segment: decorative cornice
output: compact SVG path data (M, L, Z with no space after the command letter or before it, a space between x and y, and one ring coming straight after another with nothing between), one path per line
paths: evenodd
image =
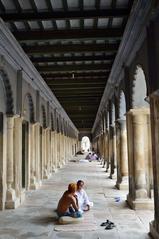
M131 63L136 53L136 52L140 47L142 43L146 36L145 31L145 27L151 15L150 15L154 1L140 0L136 1L135 1L126 27L125 30L117 55L113 64L111 72L109 76L108 81L101 100L96 117L92 130L92 134L93 133L99 120L100 120L100 113L108 100L109 99L110 99L113 94L115 85L119 85L119 84L121 80L121 75L123 75L123 66ZM113 90L112 88L113 85Z

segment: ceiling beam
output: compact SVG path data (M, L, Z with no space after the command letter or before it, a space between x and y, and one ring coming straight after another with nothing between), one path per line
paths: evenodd
M83 86L84 85L78 86L74 86L76 85L72 86L71 85L69 86L60 86L62 87L56 86L52 86L52 87L56 92L61 91L73 91L73 92L77 90L77 91L81 92L79 91L90 91L94 90L101 89L103 90L104 88L105 87L97 84L95 85L94 86L90 84L91 85Z
M80 83L87 84L97 83L99 82L103 83L107 81L107 80L106 76L102 77L102 76L97 77L96 75L96 77L92 77L88 76L89 77L81 77L71 78L73 77L65 78L44 78L46 82L46 83L50 84L49 83L57 85L70 84L82 84Z
M94 39L92 40L99 39L121 39L124 29L118 28L111 28L109 29L87 29L79 30L81 29L63 30L40 30L20 31L14 31L12 32L17 40L22 41L35 41L40 40L38 41L51 40L56 40L61 39L59 40L70 39Z
M82 87L84 88L89 87L95 87L100 86L105 87L106 83L105 81L101 81L97 82L99 81L91 82L87 82L83 83L79 82L75 83L74 82L66 83L63 82L62 84L62 81L60 85L60 83L56 83L50 82L50 83L46 81L47 85L50 87L54 87L56 89L62 89L60 88L64 89L73 88L77 89L78 87L78 89Z
M72 71L70 72L81 71L98 71L102 70L109 71L111 70L111 66L113 65L109 64L87 64L89 65L83 64L79 65L75 65L71 64L73 65L66 65L58 66L60 65L44 66L36 66L36 69L40 72L68 72Z
M106 78L110 75L104 71L101 70L100 72L78 72L74 74L75 80L76 78L77 77L106 77ZM56 76L58 78L60 77L62 80L62 77L67 77L72 79L72 73L68 72L67 73L61 72L63 73L58 72L60 73L41 73L41 76L46 79L48 78L52 78L50 79L54 78L55 80Z
M70 114L71 119L76 119L76 118L84 120L83 119L85 120L86 117L86 119L90 117L91 118L95 118L95 114L94 113L92 114L84 114L80 113L82 114L73 114L75 115Z
M97 101L98 103L102 95L102 91L101 93L97 93L95 92L94 94L90 93L89 94L87 93L79 94L78 92L75 94L70 94L72 95L67 94L59 95L57 97L60 102L61 102L61 97L63 100L67 100L65 101L70 100L72 102L74 100L79 100L81 98L89 98L89 100L94 100L94 105ZM56 92L53 91L55 94L56 96Z
M92 77L91 76L85 77L87 76L81 77L80 76L78 77L73 78L72 76L70 77L54 77L56 78L50 77L42 77L46 80L45 81L49 83L50 82L62 84L64 83L68 84L67 83L69 84L69 82L72 83L77 83L82 82L86 83L88 82L89 84L90 80L92 82L101 81L105 82L107 80L108 76L104 76L106 75L102 76L98 76L100 77L96 76Z
M59 97L60 98L60 102L65 108L66 110L67 108L67 107L71 106L76 107L80 107L78 106L84 107L88 106L89 108L89 106L94 107L98 107L98 105L100 101L100 100L99 98L97 102L95 102L85 99L81 100L81 99L75 101L69 100L71 99L67 99L67 102L66 100ZM73 101L71 102L70 104L70 101Z
M70 11L57 11L51 12L53 11L35 12L23 12L16 14L18 13L3 13L3 11L0 15L4 21L10 22L11 21L34 21L51 20L55 20L76 19L80 19L99 18L118 17L124 17L129 15L130 10L126 8L121 8L117 9L106 9L92 10L76 11L78 10Z
M58 53L65 53L70 52L68 53L79 52L117 52L119 45L117 44L72 44L66 45L56 44L54 45L44 45L40 46L38 45L32 46L26 45L28 46L23 46L24 51L28 54L43 54L47 53L51 54Z
M93 56L93 55L91 56L79 56L63 57L35 57L31 56L30 59L33 63L37 63L54 62L68 62L72 61L70 62L77 61L113 61L115 57L115 55Z

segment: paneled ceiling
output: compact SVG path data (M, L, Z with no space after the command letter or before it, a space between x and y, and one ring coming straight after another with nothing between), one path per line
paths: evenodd
M133 0L0 0L0 15L16 38L19 42L26 53L47 84L51 89L75 125L79 129L91 129L93 125L102 95L104 91L111 68L118 50L133 2Z

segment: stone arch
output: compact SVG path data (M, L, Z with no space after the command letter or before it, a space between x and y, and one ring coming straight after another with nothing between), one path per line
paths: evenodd
M64 127L64 120L65 119L61 118L61 133L64 134L65 134Z
M59 117L57 115L56 120L57 131L59 134L60 130Z
M46 111L44 105L41 105L41 109L42 121L42 125L45 129L46 127Z
M145 75L143 69L140 65L137 65L135 71L133 79L132 90L132 108L138 108L147 107L150 105L146 102L147 92L147 88Z
M64 118L63 121L63 133L66 137L66 126Z
M118 108L119 113L119 117L120 119L124 119L127 117L125 116L126 110L126 101L124 92L122 90L120 91L119 100L119 110Z
M51 130L54 131L55 130L54 119L53 113L51 111L51 117L50 115L51 121Z
M10 82L8 77L4 70L1 69L0 72L0 76L2 77L0 77L3 83L5 91L6 105L6 111L5 113L10 116L12 116L14 113L14 105L13 94Z
M109 111L107 109L106 116L106 128L109 128Z
M109 106L109 121L110 125L114 125L115 123L115 106L113 101L110 101Z
M29 93L28 92L25 96L24 100L23 109L23 114L26 119L30 122L33 123L35 122L34 111L34 105L31 94Z

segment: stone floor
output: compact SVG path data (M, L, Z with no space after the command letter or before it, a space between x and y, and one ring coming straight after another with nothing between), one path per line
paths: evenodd
M104 239L148 239L149 223L153 218L153 212L141 210L139 211L135 211L128 208L125 202L126 194L128 192L122 192L114 188L115 180L109 179L108 176L109 176L98 162L71 162L52 176L49 180L45 180L42 187L35 191L28 192L24 204L15 210L7 210L0 213L0 239L43 239L47 238L52 239ZM92 210L97 223L97 231L79 232L60 232L54 231L56 216L55 209L58 201L64 190L66 190L68 184L73 181L77 181L79 178L85 181L86 186L85 188L90 198L94 203L94 207ZM117 226L111 230L106 230L99 225L107 219L113 221ZM120 197L120 202L115 202L115 198L116 196Z

